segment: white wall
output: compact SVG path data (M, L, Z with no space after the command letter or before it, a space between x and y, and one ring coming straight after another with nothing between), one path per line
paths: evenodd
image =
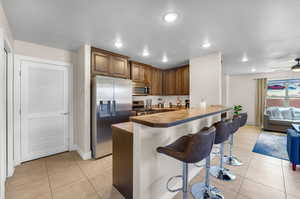
M255 115L256 93L256 79L259 78L277 79L281 79L300 78L300 73L292 72L293 71L288 71L286 72L280 72L268 73L256 74L238 75L234 75L229 77L228 93L228 105L237 105L239 104L243 106L244 111L247 111L249 116L248 120L248 124L250 124L254 125L256 120L255 119Z
M15 54L20 55L38 58L49 60L58 61L75 64L77 60L74 60L74 56L75 52L50 47L42 45L32 43L23 41L15 40L14 44L15 50Z
M14 41L13 35L9 24L1 2L0 3L0 27L3 29L4 33L4 37L8 40L11 45L13 45L13 41Z
M91 158L90 133L91 135L90 124L90 86L91 81L90 72L90 59L91 47L88 45L83 45L77 52L77 65L74 71L74 92L75 98L74 96L75 101L74 106L75 110L74 125L75 144L76 143L78 147L78 151L80 155L83 159L87 159Z
M191 107L195 107L199 106L201 99L205 100L207 104L222 104L222 72L221 53L215 53L209 55L190 59L190 91Z
M229 87L229 75L223 74L222 75L222 105L227 106L228 104L228 97L229 89L228 91Z
M0 4L0 199L4 199L5 197L5 190L6 166L6 132L5 125L7 118L6 119L6 114L4 110L6 105L5 101L6 95L5 88L6 74L4 66L4 48L7 43L9 43L11 48L11 53L13 53L13 36L11 30L1 3ZM11 71L11 67L7 70ZM10 76L8 79L12 79ZM9 74L11 74L10 71Z

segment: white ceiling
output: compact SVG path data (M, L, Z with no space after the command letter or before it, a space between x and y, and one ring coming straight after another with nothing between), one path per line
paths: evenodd
M222 51L225 74L233 74L250 73L252 68L256 68L257 72L264 72L269 71L274 67L290 67L296 63L290 61L300 55L300 35L299 20L300 0L166 0L27 0L1 0L16 39L70 50L74 50L84 43L88 43L93 46L130 56L132 59L163 68L167 68L187 63L188 59L218 51ZM172 24L166 24L162 19L164 14L169 11L176 11L179 15L179 20ZM121 39L123 43L123 48L119 50L114 47L115 39ZM149 48L150 56L146 58L142 57L142 53L145 46ZM202 45L207 40L213 45L208 49L203 49ZM241 60L245 54L250 61L242 64ZM167 64L161 61L164 54L169 58Z

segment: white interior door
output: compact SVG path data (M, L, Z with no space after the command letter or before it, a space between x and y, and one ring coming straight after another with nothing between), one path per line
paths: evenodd
M28 61L22 61L21 66L21 160L22 162L50 155L68 150L68 138L69 132L68 120L69 116L68 111L68 68L65 66Z

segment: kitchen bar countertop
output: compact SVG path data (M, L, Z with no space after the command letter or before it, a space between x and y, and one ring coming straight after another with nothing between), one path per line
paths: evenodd
M120 129L125 131L129 133L133 133L133 123L131 122L125 122L123 123L113 124L112 127Z
M208 106L205 108L196 108L184 109L175 111L159 113L156 114L139 116L131 117L131 121L134 122L142 124L150 127L165 128L174 126L187 122L194 120L199 119L216 114L221 113L232 110L232 107L228 107L220 105L210 105L212 106Z

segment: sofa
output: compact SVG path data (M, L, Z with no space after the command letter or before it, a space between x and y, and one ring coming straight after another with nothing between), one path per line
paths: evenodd
M263 129L265 130L283 132L287 132L287 129L292 127L291 124L293 123L300 124L300 110L299 108L291 107L268 107L265 111L264 116L264 120Z

